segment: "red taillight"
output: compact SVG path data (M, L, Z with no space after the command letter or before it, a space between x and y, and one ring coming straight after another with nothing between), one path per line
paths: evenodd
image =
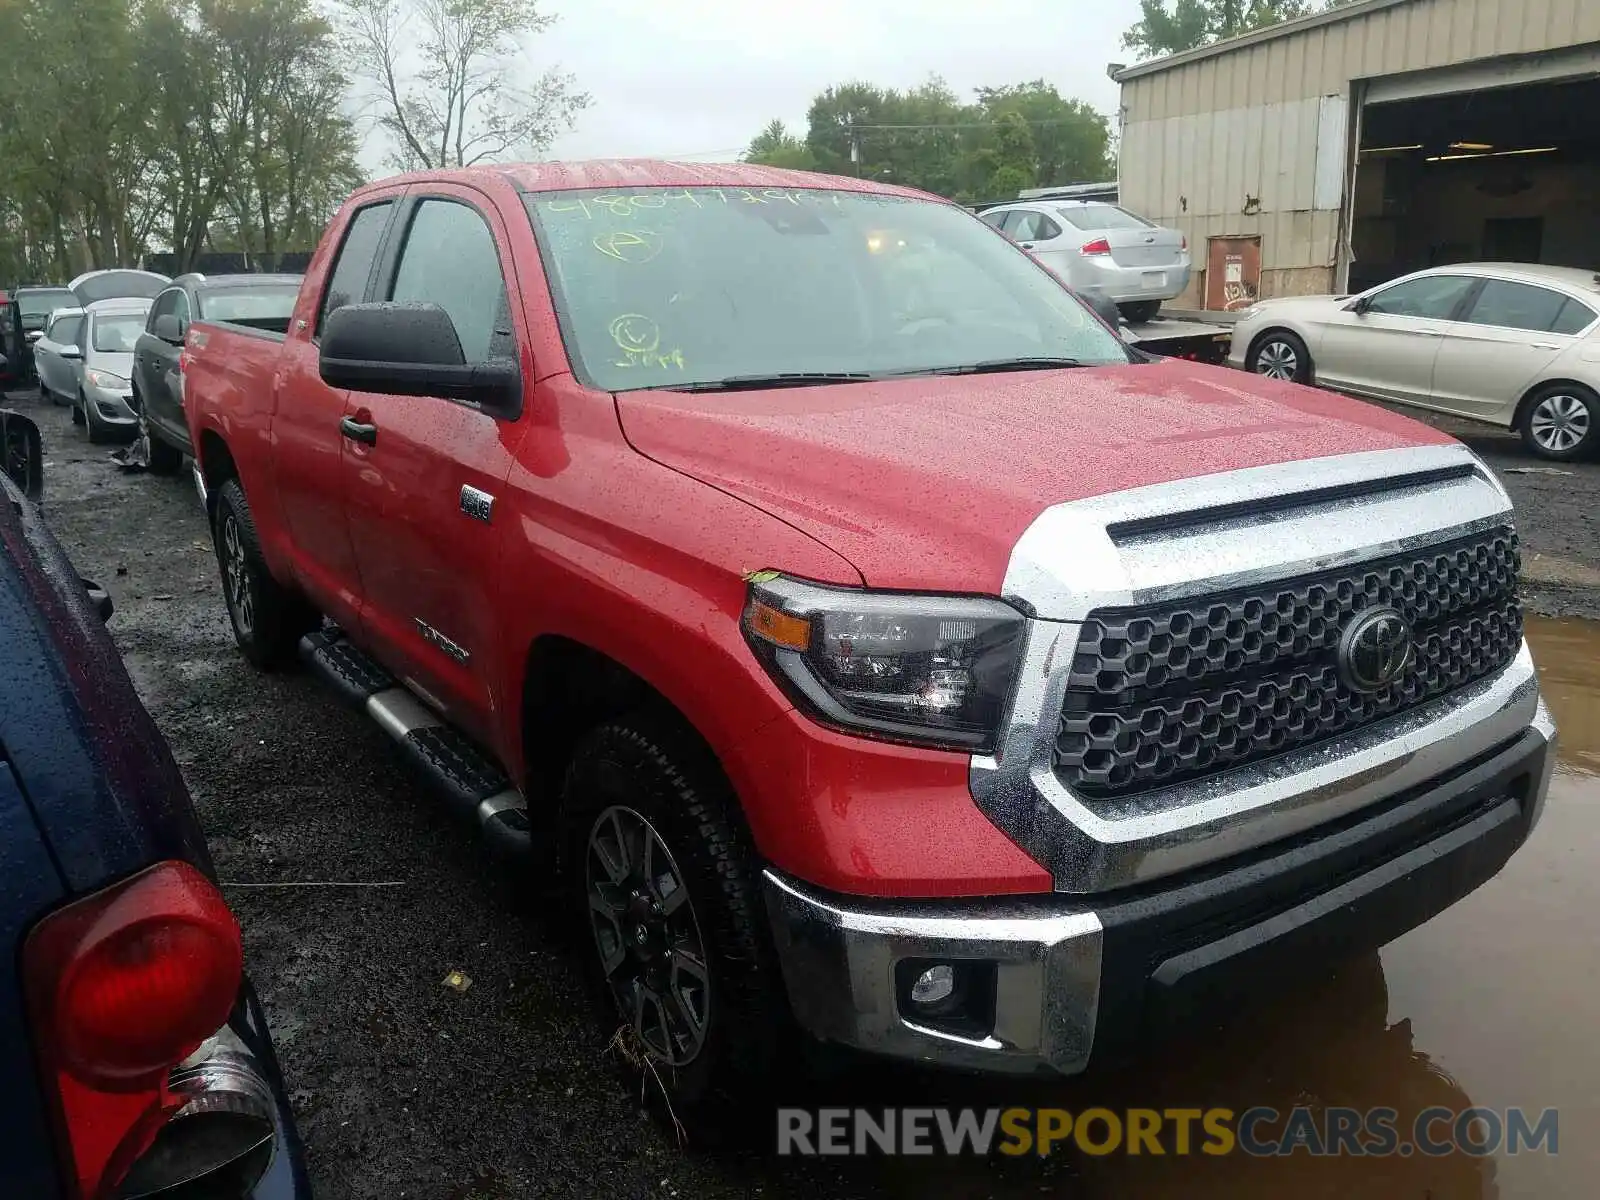
M1084 256L1093 256L1110 255L1112 251L1107 238L1099 238L1084 244L1080 249L1080 254Z
M1186 235L1182 235L1181 238L1180 250L1186 252L1188 248L1188 244Z
M243 977L239 928L217 888L189 864L167 861L47 916L29 935L23 953L24 976L46 1091L53 1095L65 1154L83 1200L95 1200L115 1190L123 1174L151 1141L176 1103L167 1091L167 1074L226 1022Z

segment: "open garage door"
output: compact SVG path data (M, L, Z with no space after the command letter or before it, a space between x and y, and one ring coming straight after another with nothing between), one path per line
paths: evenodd
M1360 150L1353 193L1349 290L1355 292L1413 270L1466 261L1523 261L1600 270L1600 77L1582 77L1379 100L1402 89L1374 86L1363 112Z

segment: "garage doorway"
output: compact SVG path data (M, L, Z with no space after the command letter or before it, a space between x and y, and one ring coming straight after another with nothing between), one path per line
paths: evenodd
M1596 215L1600 176L1600 77L1524 84L1365 105L1353 194L1349 290L1354 293L1414 270L1469 261L1523 261L1600 270L1600 221Z

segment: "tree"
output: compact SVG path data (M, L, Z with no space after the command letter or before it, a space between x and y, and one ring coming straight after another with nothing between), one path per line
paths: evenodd
M743 156L744 161L763 165L793 169L808 170L814 169L816 164L815 156L803 140L789 132L783 121L774 120L752 140Z
M1123 45L1147 58L1179 53L1310 13L1338 7L1355 0L1141 0L1141 19L1123 35Z
M551 68L526 88L515 83L522 73L520 39L548 28L555 18L539 11L539 0L342 0L352 64L370 86L377 125L394 139L393 164L405 169L465 166L509 154L535 156L570 126L591 98L575 89L573 77Z
M1024 119L1031 134L1033 149L1031 175L1041 185L1104 181L1115 177L1116 167L1110 152L1110 132L1108 119L1083 101L1063 98L1053 86L1040 79L1014 85L978 89L979 107L986 118L997 123L1005 113L1015 113Z
M964 103L941 78L934 77L906 92L857 81L828 88L812 101L804 143L775 120L752 141L744 157L749 161L859 175L909 185L967 202L1008 197L1031 184L1105 180L1113 174L1107 118L1081 101L1065 98L1043 80L978 89L976 103Z

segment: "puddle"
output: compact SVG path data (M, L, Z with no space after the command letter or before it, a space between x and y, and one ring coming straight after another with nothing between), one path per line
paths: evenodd
M1600 1192L1600 987L1600 692L1600 623L1529 619L1528 633L1562 737L1562 757L1539 829L1499 876L1451 909L1333 979L1264 998L1259 1009L1107 1078L1026 1083L934 1077L914 1093L919 1104L1136 1108L1354 1107L1395 1109L1402 1134L1426 1108L1524 1108L1535 1121L1543 1108L1559 1109L1559 1153L1311 1158L1303 1150L1282 1158L1085 1155L1074 1148L1065 1160L887 1160L868 1171L873 1192L922 1200L947 1197L1238 1198L1538 1198L1590 1196ZM903 1080L897 1096L880 1102L907 1104Z

